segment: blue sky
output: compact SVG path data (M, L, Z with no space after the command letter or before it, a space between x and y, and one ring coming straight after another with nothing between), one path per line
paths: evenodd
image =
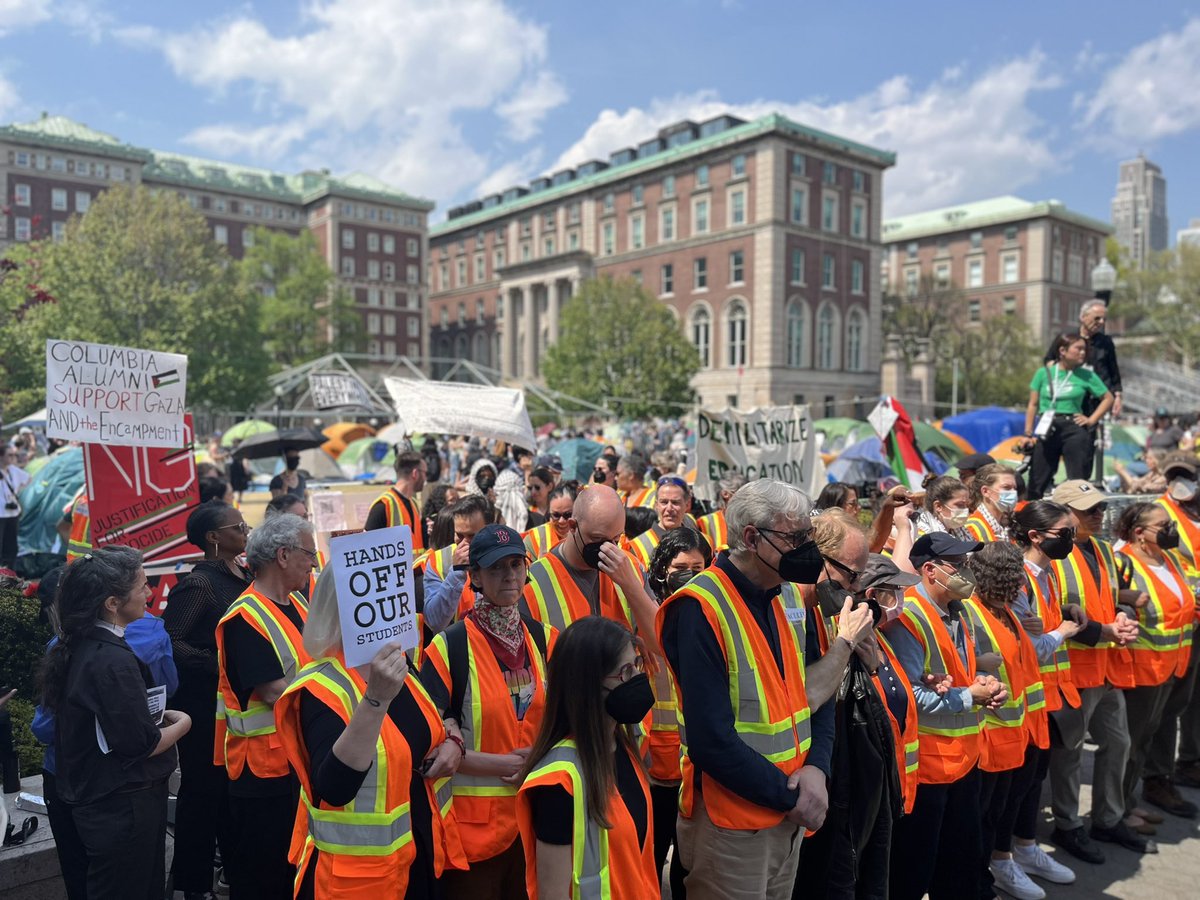
M67 115L135 144L293 171L312 166L369 173L447 206L646 138L667 122L723 111L755 115L771 110L900 154L885 182L885 215L895 215L1007 193L1038 199L1058 198L1078 211L1107 220L1119 162L1143 149L1167 174L1171 233L1200 217L1200 4L1131 3L812 3L741 0L615 0L607 6L548 0L273 0L269 2L148 3L137 0L0 0L0 121L25 121L45 111Z

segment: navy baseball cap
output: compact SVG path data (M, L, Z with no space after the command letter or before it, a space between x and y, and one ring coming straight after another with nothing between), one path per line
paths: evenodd
M526 555L526 549L521 534L508 526L494 524L485 526L472 539L469 550L469 563L471 567L488 568L505 557Z
M918 567L928 561L964 556L982 549L984 545L982 542L958 539L945 532L932 532L918 538L914 543L909 554L909 560L913 566Z
M964 471L974 471L986 465L994 464L995 460L990 454L977 452L961 456L956 463L956 467L960 472Z

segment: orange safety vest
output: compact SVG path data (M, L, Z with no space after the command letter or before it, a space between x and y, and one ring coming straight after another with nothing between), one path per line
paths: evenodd
M630 493L625 499L625 503L626 507L635 507L652 508L656 500L656 487L644 487L636 491Z
M644 568L648 568L652 557L662 538L658 530L659 526L657 524L629 541L625 551L635 558Z
M466 749L474 753L507 754L518 748L531 746L536 738L544 713L546 694L546 662L528 631L525 635L526 652L533 672L534 690L532 700L522 719L518 721L506 678L485 635L470 617L451 627L466 629L466 684L461 686L462 708L459 723ZM468 861L473 864L493 858L507 849L517 837L516 802L517 786L508 784L495 776L467 775L460 771L451 778L455 815ZM447 633L443 632L435 637L426 650L427 656L448 695L454 697L453 672ZM554 631L545 626L545 646L551 647ZM443 715L458 715L458 710L444 710Z
M531 564L528 573L529 581L525 587L521 603L523 612L561 632L578 619L593 614L589 601L579 589L564 563L554 554L547 554ZM604 572L599 574L599 614L618 622L632 629L632 616L625 595Z
M252 583L219 620L215 633L218 654L219 684L217 699L214 765L225 766L229 780L239 779L246 765L259 778L281 777L289 773L289 764L276 731L276 720L272 707L252 693L246 706L243 710L227 676L227 655L224 639L224 626L236 618L242 619L270 643L289 685L294 681L299 671L310 659L303 646L301 632L275 603L260 593ZM300 612L302 620L307 618L307 601L298 591L288 597Z
M1166 554L1164 558L1165 567L1180 592L1178 597L1163 580L1124 546L1119 552L1125 555L1131 563L1133 588L1148 593L1149 601L1137 611L1139 629L1137 638L1130 646L1135 686L1153 686L1163 684L1173 676L1183 677L1191 654L1191 640L1195 617L1195 603L1191 589L1180 567Z
M999 772L1017 768L1023 763L1026 749L1031 740L1042 749L1049 746L1048 721L1045 714L1045 696L1035 649L1010 609L1004 611L1016 635L988 608L974 596L963 602L971 628L977 656L992 653L1001 656L1001 664L993 674L1008 688L1008 698L998 710L985 709L981 726L980 769L990 772Z
M662 604L656 619L656 630L661 644L666 611L683 596L697 600L725 655L729 684L729 695L737 737L788 776L803 767L811 742L810 710L804 683L803 645L787 621L781 603L771 604L781 645L784 671L782 677L763 632L727 575L718 566L710 566ZM703 781L704 804L710 819L716 826L739 830L754 830L773 827L784 821L784 812L755 805L729 790L709 776ZM671 676L680 700L679 719L683 783L680 798L681 815L692 816L697 774L689 756L681 689L676 672ZM720 698L706 698L717 703Z
M980 712L971 706L962 712L926 713L918 710L919 758L919 782L923 784L938 784L955 782L970 772L977 762L980 754ZM923 593L919 584L905 591L905 605L898 620L922 645L924 652L923 674L935 673L950 675L954 689L971 686L976 676L975 655L969 624L960 616L966 647L967 662L963 662L937 607Z
M1061 709L1064 704L1072 708L1079 708L1080 698L1072 678L1070 658L1066 640L1058 644L1050 661L1039 663L1046 700L1047 713ZM1044 632L1054 631L1062 623L1063 618L1054 580L1050 577L1045 592L1026 562L1028 589L1036 603L1031 602L1031 606L1042 621Z
M386 516L386 527L408 525L412 531L412 547L415 556L425 549L423 524L420 512L415 502L402 494L393 486L384 491L372 504L372 509L379 504L383 504Z
M701 532L709 543L714 554L722 550L728 549L728 528L724 511L718 510L700 518L697 523Z
M568 897L572 900L644 900L660 896L661 876L654 866L652 801L646 777L636 759L634 765L643 794L647 818L645 838L639 845L636 825L615 787L610 794L604 818L613 826L607 829L599 826L588 807L579 755L573 738L567 738L554 745L529 773L519 791L517 799L517 816L525 856L527 893L530 900L539 900L536 851L537 842L528 791L539 787L556 786L565 789L572 799L574 808L571 853L571 876Z
M1114 622L1120 583L1113 551L1111 545L1094 537L1089 538L1093 545L1099 565L1099 581L1094 577L1081 549L1076 545L1066 559L1052 561L1052 571L1060 602L1064 604L1075 602L1083 608L1089 620L1105 624ZM1117 687L1126 688L1135 686L1130 649L1109 645L1090 647L1069 639L1067 644L1073 682L1079 690L1100 686L1107 682Z
M458 544L451 545L431 552L425 557L424 564L425 570L431 570L443 581L453 569L453 554ZM471 587L469 576L465 581L460 597L459 604L454 617L455 622L459 621L475 606L475 594Z
M300 781L301 792L288 860L296 866L296 892L300 889L315 853L314 894L317 898L335 897L350 900L379 900L383 897L403 897L408 886L410 867L416 856L410 812L410 788L414 767L409 744L389 715L384 717L375 746L375 758L353 800L344 806L313 802L313 775L301 723L302 696L307 693L336 713L347 726L367 687L357 670L347 669L340 651L336 656L324 657L305 666L274 707L281 747ZM448 778L434 783L422 778L432 812L434 871L439 876L447 867L466 869L467 862L460 843ZM409 670L403 689L411 694L430 731L432 748L446 741L444 724L414 671Z
M526 532L524 536L524 540L527 552L532 561L544 556L547 552L562 541L554 525L553 521L549 521Z
M1164 495L1157 499L1156 503L1164 508L1177 526L1180 536L1180 546L1176 551L1172 551L1167 555L1177 555L1183 563L1181 567L1185 576L1192 580L1200 579L1200 568L1197 564L1197 554L1200 550L1200 525L1191 519L1178 503L1168 496Z
M976 541L989 542L995 542L1001 539L984 516L978 511L969 517L964 527L968 534Z
M86 494L86 487L73 502L71 510L71 524L66 554L67 561L71 562L91 551L92 547L89 509Z
M911 813L914 805L917 787L919 783L919 745L918 712L912 688L893 650L882 633L876 632L879 644L898 682L906 693L907 709L903 732L892 714L885 693L886 689L878 674L872 679L874 686L887 713L892 730L897 764L903 794L905 814Z

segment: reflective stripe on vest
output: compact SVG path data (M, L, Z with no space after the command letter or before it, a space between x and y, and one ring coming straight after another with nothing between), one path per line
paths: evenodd
M967 521L964 526L965 529L975 540L985 542L995 542L999 540L998 536L986 519L979 513L974 513Z
M413 502L399 493L393 486L379 496L375 502L382 503L384 507L387 527L393 527L399 525L408 525L412 532L412 543L414 556L425 549L424 536L419 511Z
M530 580L522 601L528 612L537 620L561 632L578 618L592 614L591 604L582 594L567 571L564 563L552 554L546 554L530 566L528 572ZM603 573L598 573L599 598L598 613L630 627L632 619L628 604L622 591ZM572 610L570 600L572 595L578 598L578 615ZM615 604L620 611L622 619L613 615ZM531 593L533 602L529 602Z
M653 526L635 538L629 543L629 551L633 553L644 566L648 566L658 545L661 541L661 537Z
M527 551L532 559L537 559L549 552L558 543L557 534L552 520L527 531L524 541Z
M1079 546L1075 546L1067 559L1052 561L1052 568L1061 604L1076 602L1083 608L1089 620L1107 624L1115 620L1119 583L1114 555L1110 545L1091 536L1100 572L1100 580L1096 580ZM1133 687L1133 681L1128 651L1106 644L1092 647L1070 639L1066 642L1072 669L1072 678L1078 689L1100 686L1107 680L1119 687Z
M1165 495L1158 498L1156 503L1164 508L1172 520L1176 523L1180 536L1180 544L1177 553L1183 563L1182 567L1185 577L1195 580L1200 574L1196 563L1197 553L1200 549L1200 525L1192 520L1172 498Z
M294 680L302 653L301 649L293 645L287 632L259 598L253 594L247 593L238 598L222 618L222 622L229 621L232 617L242 615L256 623L267 636L278 657L285 681L289 684ZM276 729L274 712L272 706L251 696L245 710L230 708L224 700L218 705L217 718L224 717L226 728L230 734L243 738L257 737L274 733ZM290 601L298 607L303 615L307 613L307 605L302 595L294 591L289 597Z
M797 637L802 654L806 646L806 624L807 610L799 586L793 583L785 582L781 587L779 598L784 610L787 619Z
M726 518L723 511L719 510L703 517L698 520L698 526L708 541L714 553L728 548L728 535Z
M952 674L955 669L962 670L963 664L958 656L957 649L947 631L947 638L954 651L955 660L945 660L934 628L924 604L933 604L911 588L909 598L918 602L906 602L900 619L921 642L924 649L924 672ZM960 713L934 713L920 712L918 719L918 733L954 738L977 735L980 727L980 714L971 709ZM939 618L938 624L946 631ZM968 672L968 681L974 677ZM968 653L974 652L968 647Z
M1012 677L1014 673L1005 657L999 637L993 630L987 611L982 609L981 602L974 597L963 602L967 618L971 625L977 656L994 653L1002 659L996 676L1009 690L1008 700L997 710L984 709L984 720L987 726L1013 728L1024 727L1026 704L1024 691L1015 689L1017 683ZM1014 636L1016 642L1020 648L1020 639ZM1044 706L1044 694L1041 698Z
M1140 560L1128 552L1128 547L1123 547L1121 551L1132 565L1133 587L1145 592L1149 597L1148 602L1137 610L1139 628L1137 638L1130 646L1133 657L1135 678L1139 686L1150 686L1162 683L1178 670L1181 676L1186 665L1189 643L1194 621L1194 602L1189 585L1176 563L1168 557L1164 561L1169 574L1176 582L1181 595L1176 595L1162 579Z

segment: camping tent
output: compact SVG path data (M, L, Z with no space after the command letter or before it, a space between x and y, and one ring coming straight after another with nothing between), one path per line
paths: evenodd
M977 410L943 419L940 426L945 431L957 434L964 438L974 447L980 450L992 447L1009 437L1023 434L1025 413L996 407L986 407Z

